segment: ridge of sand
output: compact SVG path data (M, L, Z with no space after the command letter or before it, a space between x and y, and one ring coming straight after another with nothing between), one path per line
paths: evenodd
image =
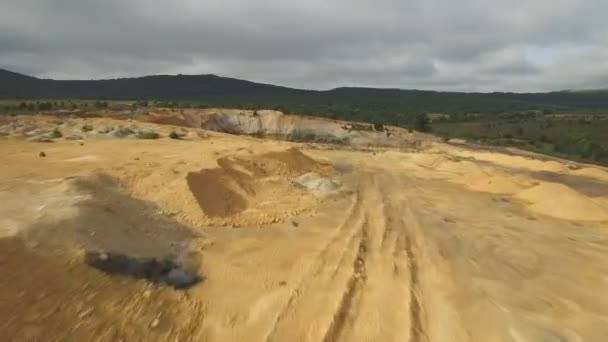
M544 182L534 187L520 192L516 194L516 198L523 200L529 203L529 209L538 213L558 218L569 220L596 221L608 221L608 208L603 200L594 200L562 184L556 183Z

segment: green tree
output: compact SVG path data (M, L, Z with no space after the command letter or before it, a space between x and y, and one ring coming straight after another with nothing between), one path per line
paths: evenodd
M100 101L98 99L95 103L95 107L98 108L106 108L108 107L108 103L104 101Z
M422 113L415 116L414 121L414 129L421 132L429 132L430 130L430 121L427 115Z
M42 102L38 104L38 110L43 111L47 110L51 110L53 106L54 105L50 102Z

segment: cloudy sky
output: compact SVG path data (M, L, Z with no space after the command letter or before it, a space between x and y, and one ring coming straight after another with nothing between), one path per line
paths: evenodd
M538 91L608 87L608 0L246 0L0 0L0 67L39 77L65 79L111 78L155 74L214 74L302 88L325 89L341 86L367 86L469 91Z

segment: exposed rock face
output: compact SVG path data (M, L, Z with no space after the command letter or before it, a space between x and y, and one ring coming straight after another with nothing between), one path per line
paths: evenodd
M316 173L309 173L302 175L294 180L295 183L308 191L312 192L315 196L322 197L336 193L338 191L339 185L335 182L329 179L325 178L320 175Z
M207 115L201 126L205 129L235 134L276 137L296 141L345 142L348 138L348 131L339 124L335 122L288 115L275 111L265 111L251 112L250 111L238 113L217 113Z
M135 135L136 132L126 127L121 127L112 132L111 135L117 138L124 138L129 137Z

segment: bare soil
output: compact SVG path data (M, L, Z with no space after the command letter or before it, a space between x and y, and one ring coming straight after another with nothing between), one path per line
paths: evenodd
M155 123L134 117L98 117L16 116L0 121L0 156L0 268L0 341L98 341L605 341L608 334L608 295L605 290L608 271L608 169L554 159L540 159L513 151L508 154L440 143L425 136L396 131L391 137L402 137L409 147L340 146L272 141ZM132 275L133 271L109 272L86 264L85 252L124 256L124 260L167 260L199 274L201 281L184 290L150 277ZM327 196L314 196L293 180L311 171L340 185L337 192ZM160 133L159 140L139 140L133 137L118 138L110 132L125 126L134 131L150 129ZM64 136L81 135L83 140L54 139L48 144L34 139L58 127ZM185 134L180 141L167 138L174 129ZM155 122L175 123L170 117ZM94 127L84 132L83 125Z

